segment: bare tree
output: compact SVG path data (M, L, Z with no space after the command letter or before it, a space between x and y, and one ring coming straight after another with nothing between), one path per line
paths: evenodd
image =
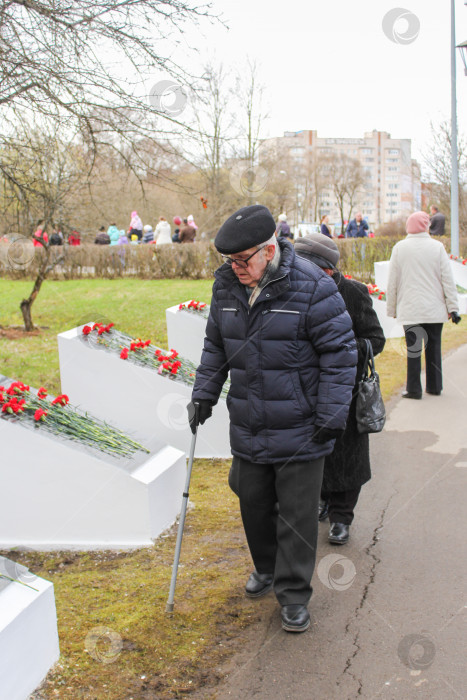
M143 137L151 140L167 138L181 127L179 118L186 100L186 86L192 78L172 60L160 53L153 36L169 37L172 43L180 39L181 27L208 15L208 7L191 6L182 0L81 0L69 3L64 0L0 0L0 139L15 133L18 121L28 121L33 117L41 123L65 124L79 134L86 145L90 164L103 144L118 151L125 157L125 149L131 154L135 172L144 165L145 150L136 148ZM156 73L171 80L158 80L151 91L145 88L145 80ZM164 105L167 92L175 96L176 109ZM166 45L165 54L171 53Z
M236 79L235 94L238 111L238 127L237 140L238 144L234 149L235 158L242 160L247 180L247 195L249 204L254 204L255 198L256 179L258 167L258 154L262 129L267 115L264 110L263 102L264 86L260 81L259 72L259 66L256 60L247 57L245 65L238 68Z
M358 160L350 158L345 154L335 154L329 158L325 168L328 169L329 181L332 187L338 209L340 214L342 229L343 232L345 219L350 220L352 212L362 194L367 190L369 186L367 177L363 169Z
M442 122L437 125L431 124L432 137L430 146L425 152L423 156L424 169L432 186L432 203L439 207L449 218L451 210L451 131L449 122ZM461 231L467 235L467 145L464 138L460 136L458 143L459 204L459 222Z
M88 170L83 149L76 144L72 136L69 141L63 141L54 133L36 131L31 133L22 132L14 139L10 139L3 155L5 169L9 176L5 181L3 207L7 210L15 196L23 210L24 227L28 226L33 239L41 244L40 251L41 258L36 278L30 295L21 302L20 306L26 331L34 330L31 312L32 306L40 291L42 284L52 269L65 258L49 245L43 234L38 236L33 233L33 220L41 219L43 233L60 218L63 227L69 219L68 200L72 194L76 195L84 189Z

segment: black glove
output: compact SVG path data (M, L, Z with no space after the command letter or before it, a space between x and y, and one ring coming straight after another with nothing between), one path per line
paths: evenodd
M458 324L461 320L461 316L456 312L454 311L450 313L450 315L451 321L456 324Z
M333 439L339 438L343 435L344 431L343 429L337 429L322 427L317 426L317 431L313 437L312 442L319 444L323 444Z
M197 399L193 402L191 402L187 405L188 417L191 431L194 435L199 424L203 424L207 419L211 417L213 404L211 400L207 399Z

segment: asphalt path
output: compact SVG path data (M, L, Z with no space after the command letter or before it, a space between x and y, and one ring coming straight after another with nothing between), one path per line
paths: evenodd
M309 607L312 623L307 633L290 635L281 629L278 605L272 593L255 602L264 613L261 623L248 631L246 644L225 668L225 680L216 688L206 689L196 697L226 699L268 699L351 700L359 698L379 700L452 700L467 698L466 662L466 606L465 583L467 579L466 535L467 421L467 346L463 346L444 360L444 391L440 397L424 395L422 400L393 400L384 432L371 436L372 480L363 487L348 545L334 546L327 543L328 521L320 524L317 564L312 583L314 591Z

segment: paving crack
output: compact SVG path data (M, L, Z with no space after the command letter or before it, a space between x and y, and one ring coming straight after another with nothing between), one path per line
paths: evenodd
M356 607L352 616L349 618L345 627L345 635L351 634L351 627L357 619L367 599L370 589L376 578L377 568L381 561L374 550L379 540L379 536L384 526L384 522L387 511L395 494L395 491L389 498L380 515L379 521L373 532L372 539L368 545L364 550L365 554L372 558L372 562L368 579L364 587L359 603ZM362 679L358 678L352 671L352 666L355 659L361 650L359 642L359 631L357 630L353 637L352 644L354 651L347 657L344 668L340 676L341 677L349 676L358 684L358 688L355 697L361 697L363 688ZM340 680L336 683L340 686Z

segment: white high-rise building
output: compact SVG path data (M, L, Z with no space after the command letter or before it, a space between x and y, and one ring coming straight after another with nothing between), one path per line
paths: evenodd
M261 145L260 157L273 154L282 159L296 185L296 219L311 221L327 214L333 224L341 221L331 174L326 177L316 175L317 163L330 157L343 154L359 163L366 184L359 188L354 199L351 217L360 209L373 227L407 215L421 207L420 165L411 157L411 139L392 139L389 133L375 130L364 134L363 138L320 138L313 129L294 132L285 132L284 136L264 140Z

